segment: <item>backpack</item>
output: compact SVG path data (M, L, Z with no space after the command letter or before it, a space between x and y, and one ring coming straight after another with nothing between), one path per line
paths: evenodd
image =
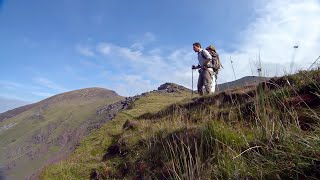
M211 45L206 48L206 49L212 57L212 67L214 72L217 73L218 73L218 71L222 68L220 67L224 68L223 67L220 60L218 53L216 51L215 47L212 45ZM203 58L205 58L204 54L202 53L201 53Z

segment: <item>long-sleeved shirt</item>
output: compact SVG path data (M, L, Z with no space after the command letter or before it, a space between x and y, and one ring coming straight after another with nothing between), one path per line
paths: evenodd
M212 57L208 51L204 49L200 49L200 51L198 53L198 57L199 65L202 67L206 66L207 67L212 67ZM211 60L207 63L209 64L205 64L205 62L209 59ZM212 68L208 68L208 70L213 71L213 69Z

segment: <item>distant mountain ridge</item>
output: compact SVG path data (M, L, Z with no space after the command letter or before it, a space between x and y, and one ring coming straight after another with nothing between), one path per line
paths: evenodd
M232 89L238 87L242 87L250 85L256 85L260 83L261 82L269 80L271 78L266 77L252 76L245 76L245 77L238 79L234 81L224 83L220 84L218 84L218 91L223 91L228 89Z
M0 113L2 113L9 110L22 106L29 104L31 103L29 102L19 100L6 98L2 97L0 97Z
M0 114L0 168L4 171L6 176L10 179L24 179L27 177L33 177L32 173L37 172L44 164L55 162L64 158L75 149L80 140L93 130L98 127L100 123L107 121L111 116L107 113L101 116L97 116L96 111L102 107L125 99L120 96L114 91L101 88L86 88L56 95L36 103L20 107Z
M20 107L6 111L7 112L0 113L0 122L4 120L15 116L34 107L39 105L48 104L61 101L71 100L77 98L81 98L86 101L86 98L89 98L94 96L102 98L106 98L114 96L118 96L118 94L114 91L101 88L86 88L84 89L71 91L69 92L58 94L33 104L24 105ZM106 94L105 91L109 91Z

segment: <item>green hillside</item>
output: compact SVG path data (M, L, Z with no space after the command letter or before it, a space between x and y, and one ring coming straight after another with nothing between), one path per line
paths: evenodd
M210 96L190 98L190 93L149 93L130 105L130 109L121 112L113 120L106 123L98 130L86 137L68 159L47 167L40 175L40 179L184 179L315 179L320 176L320 107L320 70L313 70L308 72L302 71L297 74L273 79L255 86L235 89Z
M66 160L46 168L41 177L44 179L89 179L92 169L97 169L110 166L117 161L109 161L103 162L101 161L106 152L106 150L110 145L114 144L123 132L122 127L126 120L132 120L136 119L143 114L147 112L150 113L155 113L170 104L179 102L187 97L190 97L191 92L173 93L163 93L151 92L140 98L132 104L129 109L121 112L111 121L106 123L102 128L94 132L84 139L72 155ZM141 137L135 137L134 140L139 140ZM144 124L141 120L141 122L140 126ZM135 141L131 143L134 145Z
M73 151L81 139L90 132L91 124L100 121L102 117L96 116L96 110L101 107L123 99L123 98L112 91L99 88L90 88L69 92L54 96L38 103L31 108L17 114L13 117L0 122L0 166L3 170L9 179L23 179L27 177L31 177L43 166L67 157L69 153Z

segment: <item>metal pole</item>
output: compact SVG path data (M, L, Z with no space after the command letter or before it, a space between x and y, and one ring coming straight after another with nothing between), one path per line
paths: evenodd
M258 62L259 63L258 66L259 66L257 70L260 78L262 75L261 71L262 72L261 62L260 51L260 47L259 49L259 55L258 59L259 57Z
M291 61L290 66L290 73L293 73L293 70L294 62L296 54L296 50L297 50L299 46L298 45L294 45L296 46L293 46L293 52Z
M233 62L230 55L230 60L233 71L235 80L236 80L236 77L233 65Z
M192 90L191 99L193 96L193 68L192 71Z

